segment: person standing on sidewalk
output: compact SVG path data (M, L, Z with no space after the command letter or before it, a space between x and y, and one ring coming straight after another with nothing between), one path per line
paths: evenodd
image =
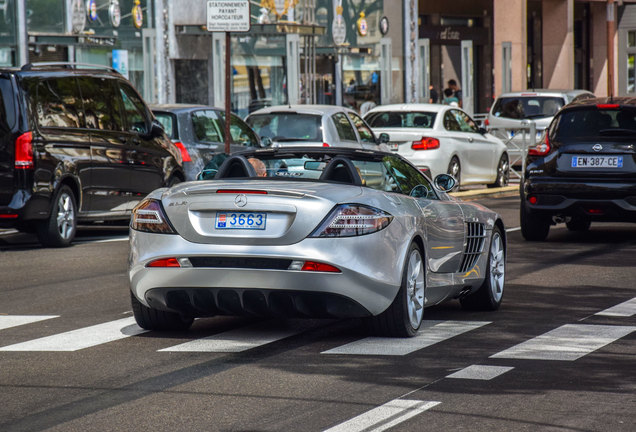
M457 98L458 103L459 107L462 107L462 92L460 88L458 87L457 83L454 79L450 79L448 82L448 88L452 90L453 94L454 97Z

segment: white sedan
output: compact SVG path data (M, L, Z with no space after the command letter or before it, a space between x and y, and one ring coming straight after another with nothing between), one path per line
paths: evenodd
M443 173L452 174L462 185L477 184L486 184L490 187L498 187L507 186L509 179L509 158L506 145L499 139L487 133L485 129L481 128L460 108L437 104L401 104L380 106L371 110L366 114L365 119L376 134L385 133L389 135L389 145L391 149L407 159L431 178Z

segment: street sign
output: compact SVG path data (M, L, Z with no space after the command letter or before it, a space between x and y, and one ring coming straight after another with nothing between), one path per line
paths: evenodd
M209 0L207 3L207 30L211 32L246 32L250 30L250 5L249 0Z

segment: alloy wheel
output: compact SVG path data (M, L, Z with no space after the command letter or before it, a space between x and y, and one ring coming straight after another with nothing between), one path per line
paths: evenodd
M495 301L499 302L503 295L505 272L505 253L501 236L497 231L493 234L489 256L490 278L490 287L492 291L492 296Z
M58 198L57 226L61 239L68 240L73 234L74 229L75 213L72 201L72 197L66 193L62 193Z
M412 250L409 256L408 269L406 285L406 297L409 320L412 328L417 329L422 321L424 305L424 290L425 284L423 262L420 254L418 250Z

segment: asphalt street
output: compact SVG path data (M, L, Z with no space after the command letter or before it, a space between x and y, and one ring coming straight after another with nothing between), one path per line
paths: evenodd
M496 312L467 312L454 301L425 310L425 326L416 338L405 340L369 338L358 320L260 320L231 317L200 318L188 332L144 332L133 323L126 274L128 248L126 227L83 227L74 246L64 249L41 248L31 236L10 232L0 233L0 431L346 431L381 430L410 431L636 431L636 286L636 224L594 224L588 233L571 233L563 226L553 228L546 242L524 242L519 231L518 196L476 196L477 201L501 213L506 224L508 242L507 283L502 308Z

